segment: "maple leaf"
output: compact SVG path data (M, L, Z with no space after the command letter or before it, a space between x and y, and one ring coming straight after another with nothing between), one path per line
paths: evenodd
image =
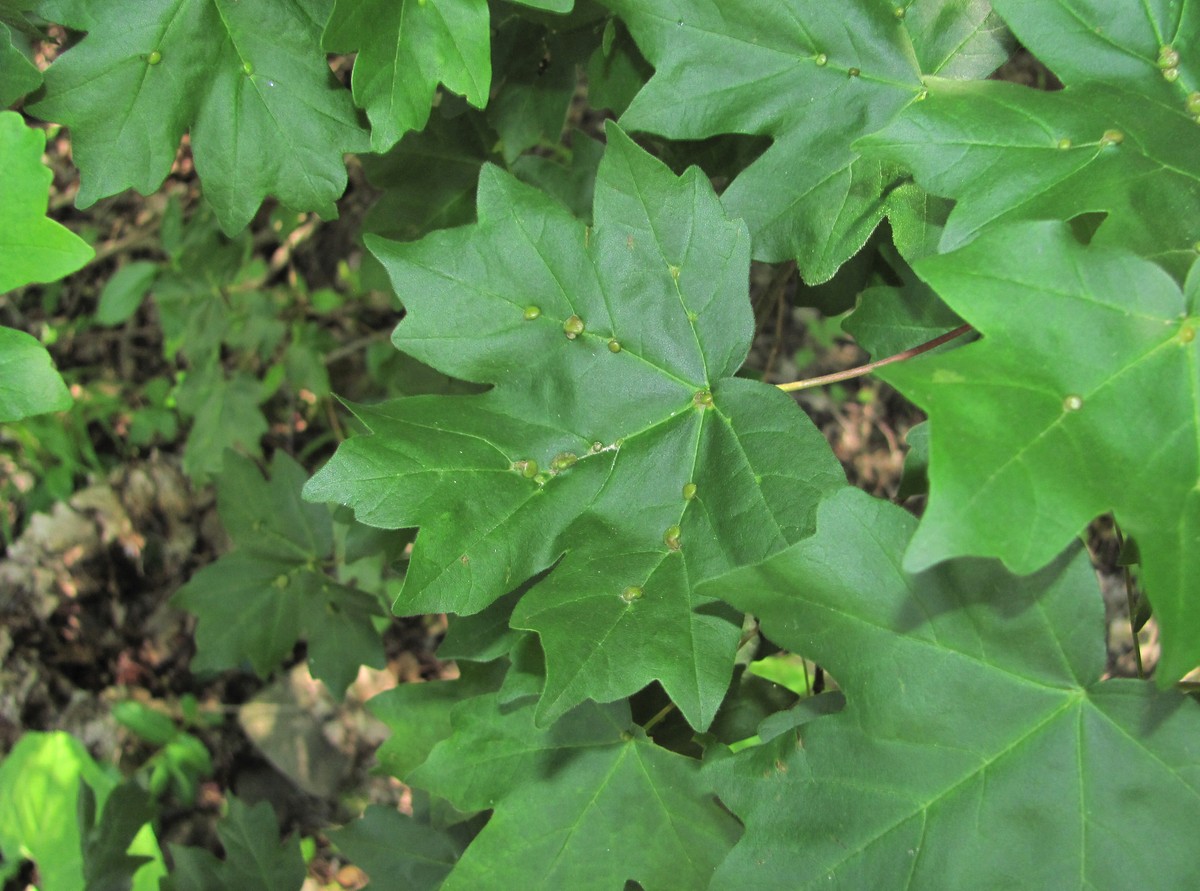
M366 111L371 123L371 149L379 153L388 151L406 132L422 130L428 121L438 84L464 97L476 109L487 105L492 84L491 29L487 0L336 0L321 41L328 52L347 53L357 51L351 82L355 102ZM569 12L574 0L514 0L525 6L561 13Z
M164 880L162 887L168 891L211 891L236 888L242 891L277 891L300 888L305 880L306 869L297 834L280 842L277 819L269 802L261 801L251 807L230 794L228 812L216 826L225 855L223 861L205 849L174 844L168 845L175 867L169 879Z
M234 0L146 0L132 19L122 7L94 3L89 20L63 22L89 32L85 39L58 57L45 74L44 96L27 111L71 128L73 157L83 176L76 203L83 208L129 187L148 195L159 187L173 164L182 135L189 130L194 163L222 227L229 234L244 228L269 193L296 210L312 210L329 219L337 216L335 203L348 181L342 154L369 147L348 93L333 79L320 46L320 31L329 7L325 0L273 0L245 4Z
M968 77L986 75L1007 58L1007 40L988 3L951 0L900 7L864 0L834 4L813 1L771 4L731 3L715 0L609 0L608 4L619 13L656 72L622 117L622 125L682 140L731 133L771 136L775 143L737 176L722 197L727 207L750 224L756 259L775 261L797 258L802 276L811 283L825 281L862 246L885 212L884 194L896 178L896 170L873 159L864 159L850 147L855 138L878 130L901 109L922 96L922 76Z
M1163 269L1132 254L1077 242L1066 223L1021 223L986 231L963 249L917 262L915 269L959 315L984 335L977 343L886 368L879 373L930 413L930 503L904 560L915 571L952 556L970 554L997 556L1019 574L1036 570L1072 541L1095 516L1112 510L1120 526L1138 540L1147 592L1161 620L1163 647L1160 677L1172 682L1200 661L1200 625L1195 607L1200 506L1195 485L1200 478L1200 384L1195 377L1200 348L1195 338L1200 266L1194 267L1184 293Z
M413 784L445 798L464 812L493 808L495 812L447 877L443 890L523 886L532 873L543 887L621 891L632 880L646 889L703 888L738 834L737 824L718 806L700 780L700 763L656 746L631 720L627 702L604 705L584 704L547 729L537 728L531 699L504 709L490 694L468 700L453 710L454 734L432 750L428 760L413 774Z
M725 804L746 824L745 835L715 875L712 888L1022 887L1065 888L1194 887L1200 879L1191 841L1200 827L1200 709L1186 696L1131 680L1097 681L1104 668L1103 605L1089 560L1080 546L1032 576L1015 578L994 561L960 560L914 575L899 566L915 522L905 511L847 488L821 504L816 534L763 562L701 586L757 616L770 640L827 666L846 696L844 711L812 720L764 745L714 759L705 769Z
M659 679L694 727L707 726L728 687L741 618L693 595L696 581L760 558L808 533L818 496L844 482L825 440L787 397L774 388L732 377L747 353L754 325L747 295L749 240L744 224L727 218L704 175L694 168L678 178L611 125L608 146L597 176L594 230L572 217L563 206L491 166L484 167L478 191L478 225L437 232L412 245L369 239L408 311L392 339L403 351L453 377L496 386L480 396L416 397L354 410L373 435L350 439L308 484L305 497L351 505L362 523L390 528L420 526L396 611L474 613L553 565L518 601L513 626L538 632L546 655L546 683L538 718L549 722L586 698L611 702Z
M8 25L0 20L0 107L7 107L24 95L34 90L40 85L42 78L41 73L25 54L13 44L12 33Z
M1200 9L1193 5L1112 4L1101 0L1081 0L1033 5L1010 0L994 4L1028 47L1061 78L1068 88L1053 93L999 81L955 82L927 78L928 100L910 105L887 126L855 144L872 157L905 165L930 192L958 199L941 240L942 251L957 247L994 222L1028 219L1068 219L1087 213L1107 213L1094 235L1096 243L1128 248L1169 267L1181 278L1194 257L1198 230L1187 222L1200 218L1200 71L1186 45L1200 29Z
M372 618L383 611L373 596L333 581L321 566L333 549L332 524L327 507L301 502L300 493L306 472L281 450L272 458L270 479L265 481L253 461L229 450L217 485L220 519L239 548L198 571L176 594L173 602L199 616L196 633L197 653L192 662L194 671L220 671L249 662L259 676L265 677L290 655L298 638L306 638L311 672L339 695L354 679L362 663L380 668L386 663Z

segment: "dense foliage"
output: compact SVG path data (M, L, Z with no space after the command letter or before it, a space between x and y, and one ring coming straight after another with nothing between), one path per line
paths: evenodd
M188 157L208 207L186 215L172 198L162 216L159 259L126 263L105 284L94 324L121 325L152 296L173 378L138 393L132 441L183 445L183 467L199 486L213 480L232 550L193 576L174 601L197 617L195 672L276 672L302 642L312 673L340 696L363 665L382 666L385 615L451 614L441 657L458 661L461 677L381 692L368 705L393 734L378 752L380 768L416 790L412 817L376 806L329 837L380 888L732 888L1194 887L1200 884L1200 710L1180 682L1200 659L1200 6L1187 2L892 0L505 2L478 0L162 0L134 5L73 0L0 0L0 99L23 110L0 112L0 288L15 305L89 262L93 248L47 216L42 121L68 128L82 208L131 188L152 195ZM190 797L209 764L191 712L178 723L130 705L116 718L163 751L154 768L122 779L64 733L27 734L0 765L0 872L35 860L42 888L299 889L305 857L295 836L281 841L269 809L230 798L219 832L225 855L155 839L162 796ZM838 316L872 358L885 358L968 324L970 335L877 372L929 417L911 436L906 489L928 488L920 517L852 487L822 433L791 397L746 365L755 337L750 261L796 264L796 301ZM247 224L268 218L282 246L335 215L349 176L345 153L381 194L365 219L361 270L338 255L340 291L280 282L253 252ZM1104 605L1081 536L1102 515L1122 531L1130 581L1143 589L1163 640L1154 680L1105 678ZM43 343L30 332L0 327L0 414L35 469L78 448L36 425L73 402ZM366 278L389 282L405 312L387 347L364 364L340 423L331 402L329 329L368 307ZM262 449L279 407L309 401L335 419L302 450ZM1043 66L1034 86L989 77L1020 48ZM805 658L793 689L767 682L763 659L793 665ZM45 477L27 498L67 497L71 481ZM813 687L814 663L836 683Z

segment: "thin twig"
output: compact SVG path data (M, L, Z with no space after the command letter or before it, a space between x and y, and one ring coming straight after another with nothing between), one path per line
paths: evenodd
M972 326L966 324L925 343L889 357L839 372L813 378L778 384L776 386L787 393L860 377L886 365L908 359L933 349L972 330Z

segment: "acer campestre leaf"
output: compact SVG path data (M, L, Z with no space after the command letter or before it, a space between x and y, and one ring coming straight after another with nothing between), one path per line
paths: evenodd
M491 82L489 10L486 0L336 0L322 39L326 52L358 52L351 77L354 100L366 111L371 122L371 149L375 152L386 152L408 131L424 129L439 82L479 109L487 103Z
M218 480L219 515L238 549L197 572L175 596L175 603L199 616L193 671L221 671L248 662L259 676L265 677L290 655L299 637L307 640L311 672L338 695L353 681L361 664L382 668L385 661L372 618L382 612L374 596L333 582L320 565L332 555L332 529L328 508L299 500L306 473L281 450L272 458L270 480L264 480L253 461L228 451L224 469Z
M0 107L7 107L21 97L31 92L39 86L42 80L41 73L25 54L14 45L12 32L7 24L0 20Z
M342 154L368 148L367 134L360 128L349 94L333 79L320 46L320 33L329 5L328 0L273 0L254 4L227 0L146 0L132 19L121 6L93 3L89 21L64 23L88 29L88 37L58 57L45 74L44 96L27 110L71 128L73 157L83 176L77 202L81 208L131 187L145 195L157 190L173 164L182 135L188 131L196 169L223 230L230 234L244 228L268 194L292 208L333 218L348 177Z
M461 854L463 847L462 842L450 833L401 813L392 807L373 805L368 807L362 817L341 828L328 832L330 839L338 849L367 874L371 891L433 891L438 888Z
M422 132L407 133L391 151L379 157L367 156L361 160L371 185L383 192L369 212L364 225L366 231L399 240L413 240L432 230L468 223L474 218L474 198L480 167L492 155L487 143L494 138L477 115L467 113L451 118L435 114Z
M1159 677L1172 683L1200 661L1199 556L1200 506L1195 485L1200 476L1200 385L1195 370L1200 354L1196 336L1200 275L1194 269L1185 295L1162 269L1131 254L1105 247L1079 245L1065 223L1024 223L989 230L961 250L920 261L915 268L951 308L983 334L981 342L891 366L880 372L930 415L930 502L904 560L907 568L917 571L949 557L968 554L1000 557L1014 572L1028 573L1046 564L1098 515L1111 510L1123 530L1139 541L1146 590L1160 619L1163 648Z
M373 435L350 439L308 485L305 497L351 505L363 523L391 528L420 526L396 611L474 613L557 562L518 602L511 624L540 634L548 672L538 720L550 721L584 700L613 701L659 680L695 728L708 725L728 686L741 619L693 596L695 582L771 553L808 532L818 496L843 483L840 468L812 423L777 389L731 377L747 353L753 326L747 294L748 238L744 225L727 219L706 178L695 168L678 178L610 125L608 147L596 179L595 228L588 228L551 199L487 165L478 188L478 225L434 233L415 245L368 240L387 269L408 313L392 339L403 351L451 376L496 386L486 394L463 397L413 397L355 411Z
M703 887L738 835L738 825L716 802L700 780L700 763L658 747L631 721L627 703L581 705L546 730L536 727L532 700L504 709L493 696L479 696L454 708L454 734L438 746L413 776L413 783L445 798L462 811L495 808L492 818L468 847L443 884L444 891L490 887L522 887L533 874L541 887L620 891L632 880L647 890Z
M176 866L163 891L222 891L235 888L241 891L299 891L305 880L306 870L298 838L294 835L280 842L276 814L268 801L260 801L252 807L231 795L227 815L218 823L217 830L224 852L223 861L201 848L172 844L168 845Z
M479 667L463 666L461 678L450 681L436 681L420 684L402 684L374 696L367 702L370 713L387 725L391 733L376 752L376 760L383 771L403 781L426 759L435 745L449 736L452 731L450 720L451 707L467 699L494 691L503 678L502 666L497 663Z
M779 261L796 258L806 282L824 282L861 247L885 213L885 192L895 178L892 167L861 156L850 147L855 138L873 132L921 95L923 75L966 77L986 75L1006 58L1007 50L987 3L954 0L904 5L904 15L895 14L900 5L864 0L833 4L812 0L781 4L732 4L709 0L607 0L628 25L634 39L657 71L621 118L623 126L684 140L733 133L771 136L775 144L737 176L722 197L728 209L749 223L756 259Z
M942 250L952 250L995 221L1052 218L1065 220L1086 213L1108 214L1095 234L1096 243L1127 248L1166 265L1181 279L1195 254L1200 200L1200 69L1197 60L1200 8L1185 3L1112 4L1103 0L1057 0L1042 4L1003 0L994 4L1021 40L1068 85L1064 91L1049 92L997 81L960 83L928 79L929 101L910 105L883 130L856 143L871 157L904 164L929 191L958 200L942 238Z
M1009 575L994 561L961 559L914 576L899 566L916 520L898 508L847 488L821 504L816 534L762 563L708 583L702 589L758 616L766 637L827 667L846 695L845 710L813 720L765 745L715 759L706 771L725 804L746 824L745 835L715 876L712 888L1068 888L1193 887L1200 877L1191 842L1200 827L1200 709L1189 698L1133 680L1098 681L1104 669L1103 605L1090 563L1080 546L1026 579Z

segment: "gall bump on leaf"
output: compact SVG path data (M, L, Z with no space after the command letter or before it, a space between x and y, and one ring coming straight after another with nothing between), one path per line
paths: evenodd
M572 315L563 323L563 329L568 339L574 339L586 329L583 320L577 315Z

